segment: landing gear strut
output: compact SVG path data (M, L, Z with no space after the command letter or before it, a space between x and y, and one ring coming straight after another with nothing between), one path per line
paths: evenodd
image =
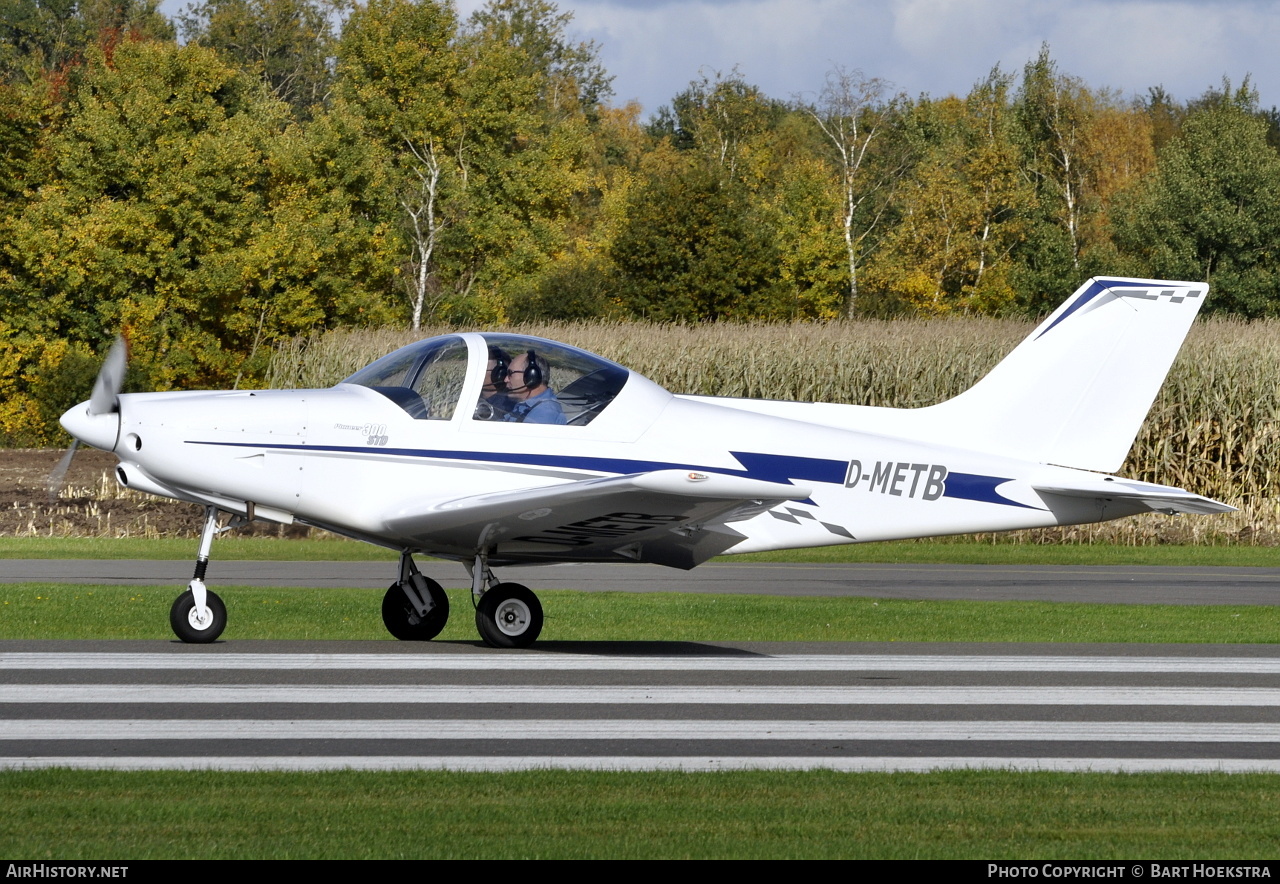
M383 600L382 613L385 627L397 639L409 641L424 641L432 639L443 630L449 615L448 597L438 583L421 574L413 561L411 553L401 552L399 580L388 588Z
M227 620L226 608L219 596L206 588L203 581L207 568L213 537L218 531L218 510L211 506L207 508L194 575L186 591L175 600L170 613L171 628L180 640L187 643L211 643L219 637L225 628Z
M488 566L486 554L482 551L471 566L473 600L475 604L475 623L481 639L486 645L496 648L524 648L532 645L540 633L543 625L543 611L539 601L532 591L520 584L499 582Z
M524 586L516 583L501 583L485 591L476 606L475 619L478 632L486 645L496 648L524 648L529 646L537 639L543 625L543 613L541 605L534 593Z

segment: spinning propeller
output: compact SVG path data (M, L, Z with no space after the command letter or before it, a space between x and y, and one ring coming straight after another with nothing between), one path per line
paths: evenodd
M123 385L127 362L127 345L123 336L118 334L109 352L98 375L89 401L88 414L93 415L118 412L118 395Z
M47 484L50 502L54 502L64 483L65 477L79 444L83 441L96 447L112 450L119 428L119 394L122 387L127 366L127 345L123 336L117 336L97 377L89 400L68 410L59 420L73 437L72 444L48 477Z

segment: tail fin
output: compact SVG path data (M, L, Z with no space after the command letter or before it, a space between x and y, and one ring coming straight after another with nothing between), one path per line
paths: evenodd
M929 412L929 424L948 427L955 440L967 447L1044 463L1107 472L1118 471L1209 289L1206 283L1095 277L1086 283L974 387L952 399L920 411Z

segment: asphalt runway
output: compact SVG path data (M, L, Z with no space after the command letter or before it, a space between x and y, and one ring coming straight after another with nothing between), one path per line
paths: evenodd
M716 562L685 572L652 565L555 565L498 569L500 579L522 583L534 590L573 589L588 591L734 593L792 596L837 596L904 599L1027 600L1103 603L1266 605L1280 604L1280 568L1190 568L1126 566L1033 566L729 563ZM395 562L263 562L211 560L206 581L215 591L220 586L363 587L383 590L395 579ZM9 560L0 560L0 583L36 581L136 585L170 585L179 591L192 576L192 561L76 560ZM464 568L454 562L421 561L421 570L447 588L470 587Z
M1280 771L1280 646L928 644L545 643L523 652L496 651L468 642L231 642L200 647L161 641L13 641L0 644L0 768L225 769L445 769L494 771L540 768L632 770L827 769L852 771L969 768L1082 771Z
M194 647L174 641L8 641L0 643L0 768L70 767L136 769L526 769L711 770L747 768L865 770L976 768L1081 771L1280 771L1280 645L1160 645L544 642L525 652L495 651L474 642L230 642ZM1016 599L1195 604L1277 604L1280 569L1234 568L740 564L715 563L685 573L651 566L555 566L502 569L501 576L540 589L712 592L936 599ZM395 563L214 562L208 572L211 586L365 586L381 591L391 581ZM191 562L3 560L0 580L185 586ZM449 587L468 585L458 564L425 562L422 569Z

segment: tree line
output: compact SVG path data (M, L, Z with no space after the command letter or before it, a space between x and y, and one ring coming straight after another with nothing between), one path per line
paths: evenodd
M704 71L647 120L637 105L616 106L598 46L572 37L570 16L546 0L494 0L465 20L441 0L204 0L169 21L154 0L0 0L0 443L43 444L55 438L57 414L86 396L107 341L124 329L133 349L130 386L141 389L259 384L273 343L301 333L347 325L493 324L551 319L638 318L668 322L829 320L862 317L1037 314L1051 308L1089 275L1104 274L1206 280L1215 288L1207 309L1252 317L1280 314L1280 113L1264 109L1250 83L1223 83L1183 103L1156 86L1137 99L1094 87L1060 70L1046 47L1018 73L995 69L964 95L910 97L852 67L834 67L809 95L771 98L734 71Z

